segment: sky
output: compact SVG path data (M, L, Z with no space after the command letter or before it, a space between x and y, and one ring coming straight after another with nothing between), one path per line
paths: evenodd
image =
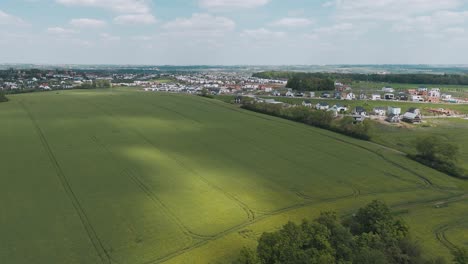
M0 0L0 63L75 64L134 64L157 65L311 65L334 64L468 64L468 0Z

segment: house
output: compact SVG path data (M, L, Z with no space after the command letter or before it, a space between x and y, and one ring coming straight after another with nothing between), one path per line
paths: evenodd
M334 109L339 113L343 113L347 111L348 111L348 107L338 104L336 105L335 105L331 108Z
M385 119L387 122L394 123L399 123L400 121L400 115L395 115L391 114Z
M331 94L327 92L325 92L321 94L321 97L324 98L330 98L331 96Z
M314 107L318 110L328 110L330 107L328 103L324 102L321 102L319 103Z
M306 107L312 107L312 102L310 100L306 100L302 102L302 105Z
M425 100L423 96L419 95L412 95L411 97L411 101L416 102L424 102Z
M387 112L385 107L376 107L373 109L373 113L376 115L381 116L386 116L386 114Z
M442 94L441 96L443 100L448 100L452 99L452 95L448 94Z
M365 116L361 115L355 115L351 116L353 117L355 123L359 123L364 121L366 118Z
M351 92L349 94L348 92L345 96L345 97L342 98L345 100L355 100L356 98L355 94Z
M385 100L394 100L395 99L395 95L391 93L386 93L384 96Z
M402 111L401 108L397 107L395 107L390 106L388 107L388 111L387 111L389 116L392 115L397 115L397 116L401 115Z
M383 87L382 90L382 92L387 93L394 93L395 92L394 88L388 87Z
M397 98L398 100L403 101L408 101L409 98L408 95L402 92L400 92L399 94L398 92Z
M288 91L285 95L287 97L294 97L294 93L292 91Z
M299 92L294 95L297 97L304 97L304 93L300 92Z
M407 112L413 113L419 115L421 115L421 113L420 109L412 107L413 108L409 108Z
M281 93L277 91L274 91L273 94L273 96L281 96Z
M359 100L367 100L367 95L363 93L362 92L359 96Z
M367 116L367 113L365 109L363 108L365 107L358 106L356 107L355 108L353 112L353 115L366 116Z
M422 118L420 110L417 108L411 108L402 116L402 120L409 123L420 123L422 122Z
M380 94L372 94L371 99L371 100L376 101L377 100L381 100L382 99Z
M441 97L441 93L440 88L432 88L428 93L428 97L435 97L439 98Z
M422 120L421 116L413 113L408 112L403 115L402 120L408 123L421 123L422 121Z
M314 98L315 96L315 92L310 92L309 95L309 97Z

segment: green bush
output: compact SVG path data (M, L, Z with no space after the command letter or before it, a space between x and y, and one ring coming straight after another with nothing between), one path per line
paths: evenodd
M343 117L345 118L335 120L332 112L324 111L320 111L301 106L295 107L284 107L278 104L272 104L249 102L244 102L241 108L265 114L283 118L321 128L329 130L363 140L370 140L370 132L372 125L372 121L366 120L361 123L355 123L353 117Z
M3 91L0 91L0 102L4 102L8 101L8 99Z
M374 201L358 211L355 215L344 220L340 220L335 212L324 212L318 218L311 222L305 220L299 225L289 222L279 231L271 233L265 233L260 237L256 251L243 249L236 264L273 264L282 263L286 264L307 263L318 264L327 263L392 264L404 263L413 264L447 263L442 258L430 259L425 257L419 245L410 238L408 226L401 220L394 217L387 205L379 201ZM460 260L466 255L461 254Z
M409 157L425 165L455 177L461 178L468 179L465 171L456 164L459 153L459 148L453 144L449 141L443 138L435 136L429 136L420 138L415 141L415 146L417 151L417 155L409 155Z

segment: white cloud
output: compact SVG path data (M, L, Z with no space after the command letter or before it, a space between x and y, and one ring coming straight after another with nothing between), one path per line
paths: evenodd
M193 35L207 34L214 35L224 34L225 33L234 30L236 25L235 22L230 19L224 17L214 16L210 14L193 14L191 18L178 18L163 25L162 28L166 30L170 33L181 33Z
M0 12L0 25L9 25L22 26L27 24L25 21L20 18L2 11L1 9Z
M101 34L100 35L101 39L105 41L119 41L121 38L119 36L115 36L107 33L103 33Z
M393 25L392 31L397 32L421 32L421 31L426 33L431 32L437 32L444 31L447 27L457 25L464 25L468 20L468 11L460 12L444 11L440 11L430 15L420 16L405 18Z
M72 19L70 22L71 25L75 27L82 28L101 28L106 26L107 24L105 21L96 19L84 18L81 18L77 19Z
M114 18L114 23L119 24L153 24L157 22L156 18L151 14L147 13L149 14L133 14L121 15Z
M215 9L237 8L254 8L262 6L267 4L271 1L269 0L199 0L199 4L202 8Z
M445 29L445 33L451 34L460 35L465 33L465 29L460 27L451 27L453 28L449 28Z
M326 3L325 6L335 6L337 10L337 18L342 19L349 19L362 20L366 19L375 20L380 20L395 21L404 18L408 16L443 10L449 10L459 7L463 4L463 0L383 0L335 0L331 3Z
M77 6L94 7L107 9L111 10L115 12L124 13L149 13L151 9L150 8L148 1L144 0L56 0L56 2L64 5L71 6Z
M276 31L272 31L264 28L259 28L261 29L248 30L244 30L241 34L242 37L257 39L274 39L283 38L287 35L286 34L285 32Z
M50 27L45 31L50 34L63 35L76 33L76 31L71 29L68 29L60 27Z
M316 33L323 34L335 34L344 33L354 29L354 28L353 24L349 23L341 23L328 27L322 27L315 30Z
M284 18L271 23L272 26L289 27L305 27L313 24L315 22L310 19L304 18Z

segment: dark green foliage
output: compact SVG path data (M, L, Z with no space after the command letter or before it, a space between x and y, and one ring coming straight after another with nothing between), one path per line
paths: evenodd
M214 97L210 92L208 89L204 88L203 88L200 94L199 94L200 96L208 98L213 99Z
M8 101L8 99L5 95L3 91L0 91L0 102L4 102Z
M94 80L93 82L89 83L84 83L79 86L76 87L76 89L96 89L105 88L109 88L111 87L111 83L109 81L105 80Z
M287 107L277 104L272 104L248 102L243 102L242 108L261 113L283 118L329 130L356 138L366 140L370 140L370 132L372 124L370 120L366 120L361 123L355 123L353 118L349 117L343 117L345 118L335 120L332 112L324 111L320 111L301 106L299 107Z
M286 87L301 91L325 91L334 90L334 81L328 78L324 78L310 77L307 75L300 75L298 74L289 79L287 84Z
M443 138L435 136L430 136L417 139L415 143L416 149L418 153L415 155L410 155L411 158L419 162L438 170L446 173L455 177L462 178L466 178L465 172L460 168L456 164L457 158L459 154L459 148L447 140Z
M351 81L365 81L387 83L397 83L420 84L445 85L468 85L468 75L453 75L444 74L446 75L426 74L360 74L330 73L307 73L285 72L262 72L252 75L255 77L273 79L291 79L295 77L299 77L302 79L315 79L313 78L325 79L338 80L344 83L348 83Z
M277 232L271 233L264 233L260 238L256 253L247 249L243 249L237 263L246 264L275 264L280 263L285 264L310 263L314 264L329 263L349 264L353 263L366 264L398 264L402 263L409 264L442 264L446 262L441 258L430 260L425 258L419 245L410 239L408 227L400 220L395 218L389 209L383 202L375 201L360 209L356 214L342 222L334 212L324 212L313 222L304 221L299 225L290 222ZM460 257L463 261L463 252Z

